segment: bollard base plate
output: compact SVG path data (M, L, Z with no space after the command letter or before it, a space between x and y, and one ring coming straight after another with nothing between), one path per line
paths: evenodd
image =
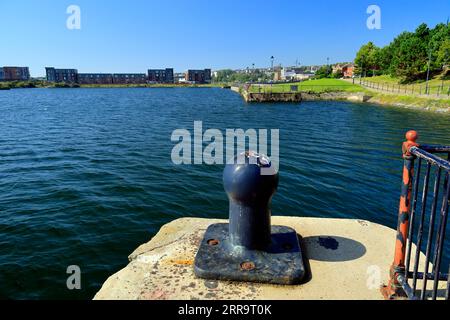
M213 224L208 227L195 259L194 268L194 272L197 277L206 279L240 281L290 285L300 284L305 275L305 269L300 246L296 231L291 228L283 226L271 226L271 244L266 251L253 250L249 250L242 247L236 247L232 246L229 240L228 224Z

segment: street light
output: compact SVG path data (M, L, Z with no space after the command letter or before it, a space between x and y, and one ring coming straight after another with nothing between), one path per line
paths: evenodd
M360 69L360 85L362 81L363 65L364 57L362 54L361 58Z
M425 93L428 94L429 94L429 79L430 71L431 55L431 47L429 47L429 51L428 64L427 70L426 85Z
M274 56L271 56L270 61L271 59L271 65L273 76L273 78L271 82L271 87L273 82L273 81L275 77L274 68Z
M331 75L329 62L330 58L328 57L327 57L327 76L328 78L328 73L330 73Z

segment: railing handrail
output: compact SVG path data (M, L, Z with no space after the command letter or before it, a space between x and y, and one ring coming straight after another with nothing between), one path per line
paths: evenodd
M398 222L394 261L391 267L389 284L381 290L387 299L391 299L402 296L406 296L411 299L419 299L416 292L418 279L422 281L422 286L420 294L420 299L427 299L427 280L434 280L431 299L437 299L439 281L447 281L447 287L445 298L449 300L450 282L449 273L441 272L441 265L450 204L450 146L436 145L419 145L416 141L419 135L414 131L409 131L406 135L407 140L402 147L404 163L402 185L398 218ZM422 163L427 164L423 181L423 186L420 210L416 210L419 202L418 196L420 192L419 187ZM431 206L427 206L427 200L430 183L430 177L432 166L435 174ZM415 246L413 270L409 270L413 255L411 249ZM439 157L434 153L448 153L448 160ZM417 219L418 228L414 243L415 221ZM423 267L418 267L422 255L425 259ZM416 174L414 163L416 157L418 161ZM428 224L426 238L424 232L426 221ZM408 279L412 279L412 284L408 284ZM422 252L424 244L427 248ZM440 178L444 173L444 179ZM439 195L442 188L442 196ZM442 198L442 204L438 202Z
M423 149L423 147L416 147L414 146L409 149L410 153L431 163L432 164L437 166L445 170L450 172L450 162L446 160L436 156L433 154L428 152ZM450 147L450 146L445 146L445 149L448 149L449 151L441 151L444 152L450 152Z
M450 146L440 145L425 144L421 144L419 147L424 150L431 153L446 153L450 152Z

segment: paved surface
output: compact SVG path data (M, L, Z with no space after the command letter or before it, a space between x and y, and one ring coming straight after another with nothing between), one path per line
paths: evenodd
M186 218L176 220L164 226L152 240L136 249L129 257L130 261L129 265L110 277L105 283L94 299L258 299L383 299L378 287L387 282L389 267L392 261L395 241L395 230L366 221L356 220L309 218L291 217L272 217L272 225L286 225L294 228L302 237L302 243L310 270L310 275L304 284L293 286L282 286L262 284L219 281L207 281L195 278L193 271L193 263L198 246L209 224L227 221L221 220Z

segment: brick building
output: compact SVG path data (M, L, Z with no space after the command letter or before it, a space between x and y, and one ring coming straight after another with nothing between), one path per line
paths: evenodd
M0 68L0 81L26 81L30 80L30 76L29 69L28 67L16 67L6 66L2 68Z
M211 83L211 69L206 69L202 70L187 70L185 78L186 82L203 84L204 83Z
M78 83L81 84L113 84L113 76L112 74L98 73L79 73L78 76Z
M143 73L144 74L113 74L113 83L116 84L146 84L147 82L147 75Z
M355 68L354 64L348 64L342 67L342 71L344 75L344 78L352 78L354 74L354 70Z
M51 67L46 67L46 75L47 81L52 82L76 83L78 83L78 70L74 69L58 69Z
M173 68L168 68L164 69L149 69L148 72L148 79L150 83L174 83L174 72Z

